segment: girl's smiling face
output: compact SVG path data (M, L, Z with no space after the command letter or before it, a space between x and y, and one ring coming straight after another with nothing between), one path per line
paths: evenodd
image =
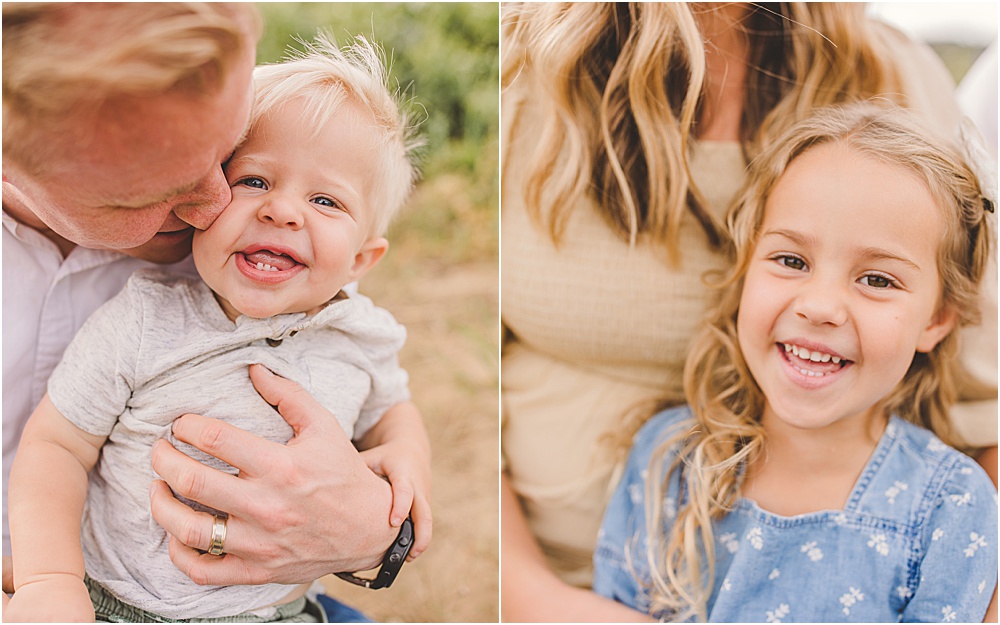
M916 352L929 352L954 326L955 314L939 304L941 288L936 256L946 222L924 181L902 166L877 160L836 141L811 148L792 161L768 198L760 231L745 277L737 323L739 344L749 368L765 397L764 426L777 421L796 428L823 429L849 420L864 425L879 417L878 404L903 378Z

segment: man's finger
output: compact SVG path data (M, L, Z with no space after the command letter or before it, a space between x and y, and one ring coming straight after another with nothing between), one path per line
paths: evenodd
M12 558L9 556L3 556L2 561L2 589L3 593L12 594L14 593L13 579L13 571ZM6 604L7 599L5 595L4 600L4 604Z
M244 491L245 482L234 476L204 465L175 449L168 441L162 439L154 443L152 453L152 468L175 493L218 510L223 510L231 514L243 512L247 503L247 497Z
M267 453L279 445L223 421L194 414L186 414L173 421L172 432L177 439L194 447L237 468L246 477L256 477L271 469L266 461Z
M174 498L164 481L155 480L150 490L150 505L153 518L169 533L191 548L207 551L211 545L213 533L214 515L206 512L196 511ZM227 522L227 529L224 542L224 550L232 549L238 542L238 531L231 531L231 526L237 523Z
M171 560L178 569L199 585L263 584L269 581L260 569L249 567L244 560L233 554L226 554L222 556L214 556L191 548L173 536L169 536L169 553Z
M254 387L265 401L276 408L284 420L293 428L296 437L306 429L328 423L337 423L336 429L346 444L351 443L335 418L321 420L317 415L329 415L329 412L298 384L274 374L261 364L254 364L249 367L249 374Z

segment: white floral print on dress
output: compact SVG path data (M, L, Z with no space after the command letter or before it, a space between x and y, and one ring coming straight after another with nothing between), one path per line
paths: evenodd
M763 546L762 529L759 527L754 527L749 530L746 536L752 547L757 550L761 550Z
M719 540L723 545L731 554L735 554L739 548L739 544L735 533L727 533L720 535Z
M946 605L941 610L943 617L941 622L954 622L958 616L951 605Z
M823 557L823 551L817 547L817 541L809 541L801 546L800 549L801 553L806 553L810 560L814 562L821 560Z
M788 604L783 603L775 610L766 612L766 622L771 623L781 623L783 618L789 614L790 608Z
M971 502L971 494L967 492L961 495L956 494L950 495L951 501L958 507L962 506L967 505Z
M663 507L663 512L665 519L670 520L675 518L677 511L676 500L672 497L665 497Z
M894 504L896 497L901 493L899 492L908 490L908 484L904 482L895 481L893 486L886 490L885 493L888 503Z
M842 611L844 615L850 615L850 609L859 602L864 601L864 594L858 589L853 587L849 587L848 593L846 593L840 597L839 602L844 606Z
M637 506L641 504L643 500L642 485L638 483L634 483L629 485L628 490L629 496L632 504Z
M933 531L932 536L932 541L937 541L944 536L944 532L941 528L937 528Z
M967 558L974 556L978 549L987 545L985 537L973 531L970 535L971 541L969 545L963 552Z
M886 536L884 533L879 533L870 535L870 539L867 543L867 546L875 549L877 553L883 556L887 556L889 553L889 548Z
M909 598L913 596L913 592L908 586L901 585L896 588L896 592L900 599L904 600Z

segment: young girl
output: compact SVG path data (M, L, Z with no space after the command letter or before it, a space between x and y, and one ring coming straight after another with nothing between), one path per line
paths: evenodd
M947 411L956 394L955 358L958 326L977 322L976 292L989 256L991 203L983 198L977 177L961 159L931 139L904 112L861 104L824 110L795 127L761 155L728 224L736 247L734 267L722 282L722 298L694 343L685 368L685 389L690 405L664 412L648 422L638 434L623 477L606 512L595 555L595 591L663 619L740 622L822 621L981 621L997 582L997 494L987 475L971 459L940 442L958 443L948 429Z

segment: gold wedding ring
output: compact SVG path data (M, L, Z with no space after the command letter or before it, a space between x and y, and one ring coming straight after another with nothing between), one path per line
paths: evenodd
M218 556L223 554L224 550L224 544L227 532L227 518L215 515L213 523L212 533L210 545L208 551L209 554Z

